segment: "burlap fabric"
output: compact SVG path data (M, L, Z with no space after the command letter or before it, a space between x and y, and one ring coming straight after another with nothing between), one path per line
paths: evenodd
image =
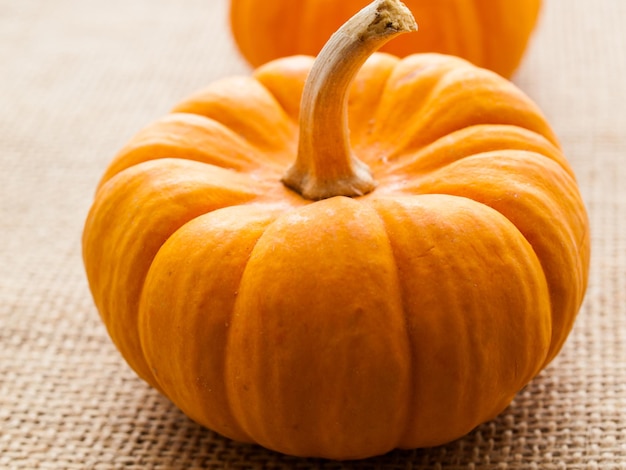
M82 226L96 183L112 155L142 126L165 113L175 101L216 78L250 71L237 54L227 28L227 0L0 0L0 469L220 469L355 468L372 469L626 469L626 27L626 0L546 0L540 27L515 81L541 106L550 119L579 178L592 223L593 257L589 291L575 328L560 356L516 398L500 417L479 427L465 438L440 448L396 452L366 461L341 463L290 458L257 447L234 443L196 425L131 372L112 345L93 306L83 273L80 248Z

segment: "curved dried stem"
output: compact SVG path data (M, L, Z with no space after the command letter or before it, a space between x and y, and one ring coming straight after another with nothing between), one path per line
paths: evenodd
M300 116L300 138L297 159L281 181L307 199L318 200L340 195L354 197L369 193L375 188L376 184L367 166L353 155L350 147L347 117L347 101L350 84L368 57L384 44L399 34L417 30L417 26L409 9L400 0L376 0L359 12L344 24L329 40L318 56L309 75L303 91Z

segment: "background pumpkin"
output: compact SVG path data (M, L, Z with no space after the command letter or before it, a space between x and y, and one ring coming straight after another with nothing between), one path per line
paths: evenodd
M418 20L419 34L403 36L384 46L381 50L401 57L418 52L435 52L460 56L479 66L491 69L506 77L510 77L519 64L538 19L542 0L405 0L404 2ZM317 55L332 33L350 17L368 4L368 0L274 0L261 2L257 0L231 0L230 18L232 33L242 54L254 67L276 58L298 54Z
M571 329L586 288L589 257L588 221L575 179L546 120L534 104L509 81L457 58L435 54L415 55L402 60L384 53L371 56L354 79L345 70L354 70L379 43L410 27L395 17L359 57L323 52L316 68L311 57L286 58L258 68L252 76L218 81L179 104L169 115L144 129L115 158L104 176L85 226L82 249L93 298L115 344L136 372L180 407L188 416L223 435L291 454L342 459L366 457L400 447L431 446L457 438L504 409L515 394L557 354ZM319 202L300 196L298 186L316 178L322 187L334 183L324 164L340 173L335 157L354 170L353 153L368 165L377 186L361 197L329 196ZM394 0L380 0L359 18L371 21L377 9L400 8ZM352 132L345 147L333 138L348 139L343 120L346 115ZM346 86L346 100L335 100ZM324 128L341 130L331 136Z

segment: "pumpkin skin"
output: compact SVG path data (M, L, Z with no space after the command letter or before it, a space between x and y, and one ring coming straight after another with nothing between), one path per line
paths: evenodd
M481 67L487 68L509 78L518 67L538 20L542 0L404 0L419 22L420 33L400 37L384 46L381 50L402 57L415 53L435 52L460 56ZM352 15L365 6L370 0L276 0L261 2L257 0L231 0L230 11L231 30L237 46L246 60L255 67L277 58L299 54L317 55L332 33Z
M369 166L378 186L361 197L336 196L317 201L304 198L280 182L297 154L301 95L315 59L301 55L271 62L255 70L251 76L221 79L178 104L171 113L140 131L116 156L101 180L83 232L84 263L93 299L115 345L137 374L171 400L192 419L225 436L294 455L344 459L365 458L395 449L434 446L457 438L500 413L520 390L558 354L571 329L586 289L590 248L587 216L574 175L541 111L515 86L498 75L459 58L437 54L412 55L402 59L378 52L370 57L350 85L347 114L350 125L350 150Z

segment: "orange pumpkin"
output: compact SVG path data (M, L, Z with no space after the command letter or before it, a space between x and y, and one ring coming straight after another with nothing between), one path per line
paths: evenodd
M454 439L501 412L518 392L558 353L571 328L586 288L589 257L588 222L575 177L541 111L521 91L500 76L455 57L430 54L400 58L372 51L395 35L416 28L408 11L396 0L377 0L344 26L317 58L299 56L268 63L248 77L222 79L177 105L173 112L139 132L111 163L100 184L83 233L84 262L93 297L110 336L132 368L194 420L234 440L257 443L287 454L344 459L368 457L393 449L437 445Z
M518 67L537 22L541 6L541 0L405 0L404 2L420 22L420 34L403 36L384 46L381 50L401 57L418 52L435 52L454 55L464 58L479 66L491 69L508 78ZM352 15L367 4L369 0L272 0L268 1L250 0L231 0L230 19L233 36L243 56L255 67L277 58L299 54L317 55L331 34Z

